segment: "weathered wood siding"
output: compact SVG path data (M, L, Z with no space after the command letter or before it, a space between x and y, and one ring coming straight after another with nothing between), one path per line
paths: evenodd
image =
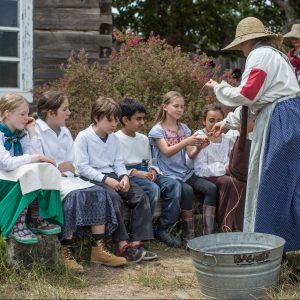
M59 67L62 63L66 63L67 58L72 50L79 50L84 48L88 54L89 58L93 61L97 60L103 63L107 62L107 59L110 53L112 45L112 23L111 0L34 0L34 53L33 57L34 73L34 84L39 84L56 79L62 75Z

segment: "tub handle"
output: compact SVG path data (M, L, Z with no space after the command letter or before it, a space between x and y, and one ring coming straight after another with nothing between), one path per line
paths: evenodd
M217 265L217 261L216 257L212 254L204 254L203 258L201 262L203 265L208 266L215 266ZM209 261L212 261L212 263L209 263Z

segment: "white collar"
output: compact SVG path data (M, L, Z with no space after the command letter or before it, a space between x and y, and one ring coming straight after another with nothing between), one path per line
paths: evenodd
M91 124L87 129L89 133L91 138L92 138L96 141L102 140L101 139L96 133L93 128L93 124ZM110 133L112 134L108 134L108 136L106 142L107 144L107 142L110 138L114 136L114 133Z
M49 126L44 120L38 119L37 121L36 119L36 124L38 124L38 125L42 131L46 131L51 130L49 131L54 132L54 130L49 127ZM65 127L60 127L61 131L59 135L59 136L64 135L69 135L69 130L64 126Z

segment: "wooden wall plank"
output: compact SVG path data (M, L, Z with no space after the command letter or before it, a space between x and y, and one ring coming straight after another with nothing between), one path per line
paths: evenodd
M63 8L51 8L47 9L41 8L36 8L34 11L34 28L37 29L66 30L99 31L100 24L103 23L112 24L112 15L104 15L100 16L100 9L98 8L85 9Z
M49 69L45 68L43 69L34 69L34 73L33 71L34 77L34 83L35 85L39 85L45 83L53 81L63 76L63 74L61 70L58 69L60 68L53 69Z
M34 7L40 7L47 8L51 7L56 8L62 7L60 8L88 8L99 7L100 2L104 0L34 0ZM104 1L106 3L108 1Z
M34 30L34 50L43 50L47 51L58 50L64 50L66 51L79 49L83 49L94 52L99 51L100 46L103 47L111 47L112 43L112 35L101 35L97 32L92 32L70 31L65 30L63 31L46 31Z
M67 60L70 55L71 51L62 50L60 51L53 51L35 50L34 53L34 59L33 63L35 69L42 68L46 68L58 67L62 64L67 64ZM100 61L99 56L99 51L95 52L87 52L88 58L90 62L99 61Z

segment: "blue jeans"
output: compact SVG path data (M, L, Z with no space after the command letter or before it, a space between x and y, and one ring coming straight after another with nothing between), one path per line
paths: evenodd
M181 189L181 185L177 180L161 175L157 175L157 178L155 182L142 178L134 176L130 177L131 181L139 185L147 194L149 198L152 216L154 216L156 205L160 197L163 199L162 206L162 210L158 225L158 229L167 229L178 221L180 209Z

